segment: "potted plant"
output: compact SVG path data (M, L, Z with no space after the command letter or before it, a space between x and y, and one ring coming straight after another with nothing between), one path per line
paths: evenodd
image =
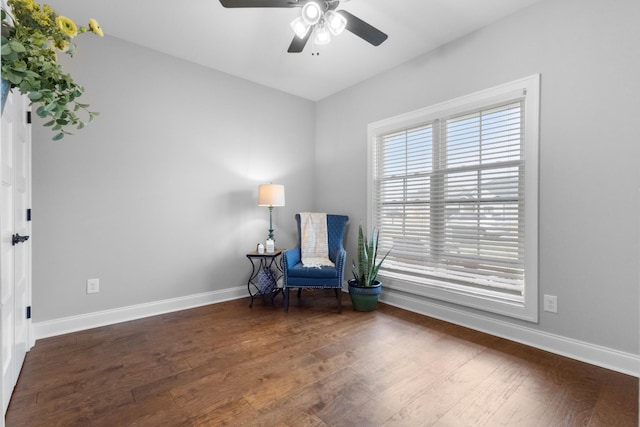
M354 309L358 311L372 311L376 307L381 289L381 282L377 280L377 274L382 264L391 251L389 250L377 263L379 235L377 228L373 228L368 239L364 234L362 225L359 226L358 247L358 259L357 263L352 260L352 266L353 278L348 281L350 298Z
M2 87L2 109L9 90L17 88L19 92L28 96L32 104L39 105L35 112L39 117L50 120L43 125L50 127L55 133L53 140L58 140L70 133L67 129L71 126L81 129L99 113L89 111L89 105L78 102L77 98L83 94L84 88L77 84L69 74L65 73L57 60L57 53L74 54L75 46L71 41L79 33L91 32L101 37L103 33L101 27L95 19L89 20L88 28L83 26L78 27L71 19L57 14L48 4L41 5L31 0L8 0L9 10L1 9L2 27L1 67ZM80 117L81 112L86 119Z

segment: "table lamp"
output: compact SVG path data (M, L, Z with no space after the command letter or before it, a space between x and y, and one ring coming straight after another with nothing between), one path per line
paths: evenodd
M285 200L284 185L272 184L260 184L258 191L258 206L265 206L269 207L270 221L270 225L268 238L275 241L274 236L272 222L272 215L273 207L285 206Z

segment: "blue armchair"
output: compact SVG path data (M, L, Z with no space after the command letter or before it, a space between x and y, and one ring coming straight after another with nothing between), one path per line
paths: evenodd
M289 293L291 288L298 288L298 298L300 298L302 288L334 288L338 302L338 313L342 312L342 288L344 280L344 272L346 260L346 252L343 246L343 237L348 220L348 216L327 214L328 258L334 263L335 267L326 266L318 267L305 267L301 261L301 220L300 215L296 214L298 237L297 246L284 252L283 259L283 276L284 310L288 312L289 304Z

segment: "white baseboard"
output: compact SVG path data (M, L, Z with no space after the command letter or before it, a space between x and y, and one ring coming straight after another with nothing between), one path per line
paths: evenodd
M80 315L40 322L32 322L32 336L34 340L118 323L197 307L245 297L247 296L246 286L232 288L158 301Z
M634 376L640 377L640 358L636 355L580 341L471 313L431 302L427 300L393 292L384 289L380 300L387 304L483 332L588 363ZM221 302L246 297L246 286L227 289L97 312L40 322L32 322L32 335L35 340L118 323Z
M640 356L553 334L490 318L434 303L427 300L393 292L384 289L379 300L387 304L493 335L574 359L637 377L640 377Z

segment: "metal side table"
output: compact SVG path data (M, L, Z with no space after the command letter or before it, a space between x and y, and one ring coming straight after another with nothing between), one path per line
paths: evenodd
M249 294L251 298L250 308L255 298L262 297L264 301L269 300L274 306L274 298L283 291L278 286L278 282L282 276L283 272L280 264L277 260L281 255L284 250L280 249L272 253L259 253L255 251L247 253L246 256L252 264L252 271L247 284Z

